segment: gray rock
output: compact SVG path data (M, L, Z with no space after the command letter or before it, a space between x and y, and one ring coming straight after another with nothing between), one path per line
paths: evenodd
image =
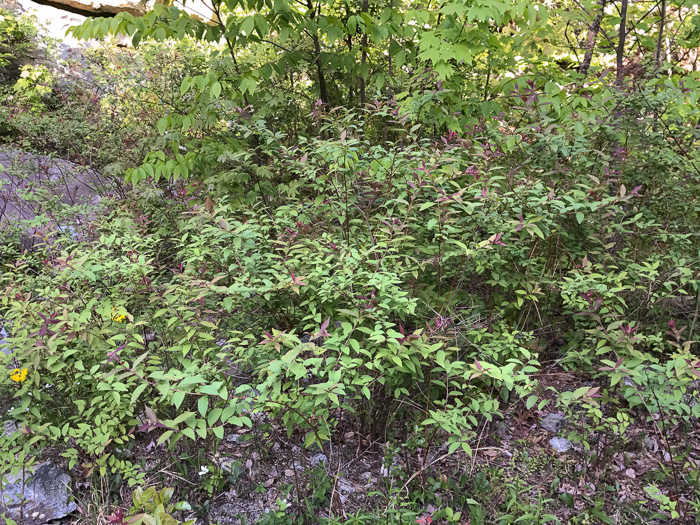
M310 464L314 466L318 466L322 463L328 464L328 459L326 455L321 453L319 453L312 456L308 459Z
M4 436L8 437L15 433L18 429L17 425L12 421L6 421L4 424L3 433L0 437L4 437Z
M540 427L549 432L555 434L562 430L566 426L566 421L563 415L554 413L553 414L549 414L540 420L539 423Z
M645 436L643 440L643 445L645 449L651 452L657 452L659 448L657 441L653 438L649 436Z
M209 520L205 523L215 523L219 525L242 525L255 523L264 511L256 502L245 502L235 497L235 494L229 493L225 501L221 503L214 503L210 509Z
M249 414L249 416L252 422L257 424L261 424L265 422L267 418L266 414L262 412L253 412Z
M0 179L2 183L2 190L0 194L0 207L4 212L0 217L0 221L31 219L44 213L44 209L32 202L26 200L25 192L31 194L37 191L46 191L67 206L85 203L95 206L99 204L103 195L109 192L108 181L95 170L65 160L48 157L14 149L0 148L0 164L4 169L0 168Z
M509 437L510 433L510 428L504 421L498 421L493 424L494 433L499 436L503 438Z
M69 476L51 463L44 463L35 467L34 472L26 481L23 486L21 476L6 476L8 483L3 485L4 501L0 501L0 513L6 512L7 517L19 522L22 497L24 491L23 520L23 525L43 525L51 520L63 518L77 509L75 502L69 500L70 493L68 487L71 480Z
M349 496L353 495L356 491L353 483L343 478L339 478L337 485L337 489L339 493L341 501L344 504L347 500Z
M567 451L571 449L572 445L567 439L560 437L553 437L548 443L558 452L562 453Z
M0 352L4 353L5 355L9 355L13 353L9 343L9 342L5 339L9 337L9 334L4 326L0 326Z
M245 437L243 435L237 434L228 434L226 437L226 441L230 443L240 443L245 441Z

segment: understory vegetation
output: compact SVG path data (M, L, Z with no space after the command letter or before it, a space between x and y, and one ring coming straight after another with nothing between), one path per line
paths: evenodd
M99 189L99 201L67 204L29 177L19 196L35 209L34 217L17 221L0 209L0 323L6 331L6 354L0 352L0 417L14 426L0 438L0 480L51 458L71 475L81 523L427 524L556 523L695 523L700 509L700 359L696 340L700 331L700 175L697 52L700 36L698 8L687 3L486 1L406 2L305 2L216 1L202 21L175 6L156 5L148 15L89 20L72 33L102 42L71 67L81 75L68 81L46 65L11 66L11 59L33 40L32 25L8 13L0 15L0 64L8 74L0 92L0 135L5 146L69 160ZM262 501L259 512L226 522L214 512L224 498ZM571 448L557 453L539 422L548 414L562 415L559 437ZM117 48L110 38L127 34L134 46Z

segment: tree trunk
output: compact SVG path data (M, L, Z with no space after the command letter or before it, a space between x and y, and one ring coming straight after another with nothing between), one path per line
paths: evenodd
M392 87L393 76L392 63L392 57L390 52L388 55L388 76L386 80L387 84L387 97L390 102L393 94ZM386 142L388 138L388 119L385 119L384 124L383 140ZM390 29L389 34L389 49L391 49L391 45L393 41L393 35ZM390 8L392 15L389 20L390 23L393 19L393 0L390 0Z
M660 15L659 30L656 48L655 55L655 61L658 69L660 68L662 60L661 57L662 56L663 38L665 22L666 12L666 0L662 0L660 8Z
M320 42L317 34L314 34L313 37L314 48L316 56L316 61L317 71L319 79L320 98L323 103L328 104L330 103L327 87L323 70L323 66L321 56Z
M579 73L586 76L590 67L597 37L603 17L606 0L599 0L600 9L589 28L585 45L586 51L582 62L579 68Z
M360 92L361 106L364 107L366 102L366 84L364 76L362 74L365 68L362 66L360 73ZM362 38L362 65L365 66L367 62L367 44L368 46L367 29L365 25L365 31ZM368 0L364 0L362 9L362 13L368 13Z
M620 23L616 62L617 69L616 84L620 84L624 77L624 68L623 64L625 40L627 35L626 26L626 20L628 5L628 0L622 0L620 15L621 20Z
M348 90L348 105L351 105L355 95L355 90L354 86L355 78L351 70L350 74L350 78ZM347 42L349 54L352 55L353 46L352 41L352 36L348 34L347 38Z
M387 92L390 99L392 95L392 82L393 80L392 57L390 52L388 55L388 71L387 88ZM389 33L389 49L391 49L391 45L393 42L393 34L390 28ZM390 8L392 15L388 22L393 21L393 0L390 0Z

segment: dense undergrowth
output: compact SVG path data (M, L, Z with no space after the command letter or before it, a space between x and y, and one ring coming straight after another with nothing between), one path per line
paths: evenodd
M267 451L279 436L304 449L319 448L327 461L295 480L263 519L270 523L646 523L663 517L691 523L700 507L700 469L696 455L698 359L700 178L697 139L697 89L693 75L660 75L651 65L647 79L612 84L604 78L560 84L526 72L499 95L499 112L473 116L466 122L446 121L440 113L451 93L436 76L425 79L423 95L401 91L360 107L315 101L287 105L285 91L264 96L259 106L242 103L254 91L227 80L227 61L207 47L186 39L180 42L142 44L136 51L106 47L89 55L89 73L83 83L55 85L48 70L4 91L0 122L6 142L92 166L117 181L98 207L47 205L45 214L3 230L0 313L14 352L3 359L12 374L0 375L1 406L19 430L2 438L1 470L15 473L47 457L61 457L74 479L89 480L95 504L88 520L126 523L131 488L176 486L176 494L191 503L167 510L182 520L206 516L217 495L240 485L248 455L222 468L220 446L239 427L258 451ZM564 434L575 447L575 461L545 455L546 444L522 435L511 462L492 459L496 422L526 428L542 414L556 410L568 416ZM383 455L385 476L358 508L344 508L337 490L348 434L364 449ZM176 523L165 515L172 493L136 493L131 515L146 512L145 523ZM625 480L646 438L656 442L655 464L623 491ZM169 465L178 475L159 474L152 461ZM578 377L573 387L555 378Z

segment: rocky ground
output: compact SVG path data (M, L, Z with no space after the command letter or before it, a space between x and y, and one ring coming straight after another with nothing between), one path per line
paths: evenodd
M405 492L412 481L449 496L454 489L444 480L462 478L483 479L492 484L492 505L503 506L514 486L528 487L519 497L537 503L545 494L573 495L572 506L556 505L555 515L565 523L575 515L578 508L588 505L603 487L615 487L617 503L635 505L646 499L644 478L671 461L664 437L658 434L653 421L644 423L642 417L622 440L602 434L580 439L580 430L591 422L584 420L572 421L560 411L553 409L523 411L520 403L506 409L503 420L484 425L472 456L459 451L451 455L439 438L428 448L392 450L387 444L372 440L350 429L343 430L322 448L303 448L304 435L285 436L284 430L261 414L254 418L253 429L231 429L209 461L220 466L220 472L183 470L154 438L145 434L120 454L130 458L145 458L149 477L155 473L180 487L175 497L188 500L201 513L206 510L208 518L198 518L198 525L242 525L252 523L269 513L294 511L299 502L313 498L316 491L331 495L329 507L318 516L350 516L361 511L380 511L392 502L385 495ZM89 477L81 477L79 467L66 475L65 461L57 458L40 464L37 474L38 484L25 494L27 508L46 517L30 522L37 525L62 516L60 523L92 523L95 518L94 490ZM591 382L588 378L553 370L550 375L542 378L543 384L556 384L561 388L575 388ZM675 448L681 439L697 450L700 431L697 427L688 433L678 426L667 434ZM218 477L227 477L228 490L223 491L209 485ZM195 457L180 453L182 464L191 464ZM690 460L700 462L697 452L689 455ZM625 515L620 513L618 523L627 523Z

